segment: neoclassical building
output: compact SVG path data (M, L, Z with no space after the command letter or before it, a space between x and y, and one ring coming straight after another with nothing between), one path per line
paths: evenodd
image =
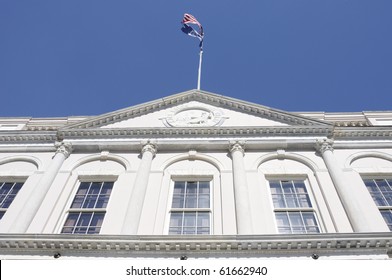
M204 91L192 90L102 115L89 117L31 118L0 118L0 258L101 258L177 258L184 256L191 258L339 258L388 259L392 256L392 112L335 113L313 112L292 113Z

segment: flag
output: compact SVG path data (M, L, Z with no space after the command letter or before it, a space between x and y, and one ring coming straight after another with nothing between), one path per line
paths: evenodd
M200 41L199 47L200 47L201 51L203 46L204 33L202 25L199 23L195 17L189 14L185 13L182 22L183 26L181 29L182 31L190 36L198 38ZM198 26L198 31L197 31L189 24L194 24Z

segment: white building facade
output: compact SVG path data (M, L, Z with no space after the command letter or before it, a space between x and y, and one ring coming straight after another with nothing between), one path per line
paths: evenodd
M193 90L95 117L45 118L0 118L0 258L50 258L61 256L67 258L126 258L130 257L173 258L184 256L191 258L342 258L389 259L392 255L392 112L330 113L313 112L291 113L203 91Z

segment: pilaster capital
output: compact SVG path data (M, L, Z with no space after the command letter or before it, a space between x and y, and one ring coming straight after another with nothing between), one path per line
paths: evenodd
M245 142L243 141L230 141L229 144L229 150L231 154L232 154L237 151L240 151L244 156L245 148Z
M153 156L155 156L157 151L157 147L156 143L154 143L151 141L145 141L147 142L142 142L142 148L141 153L142 155L147 151L151 152Z
M333 152L333 140L331 139L318 139L316 142L316 148L317 152L318 152L322 155L325 151L329 151Z
M71 143L67 143L56 141L55 144L55 146L57 149L55 153L55 154L60 153L61 153L67 158L68 158L72 151L72 145Z

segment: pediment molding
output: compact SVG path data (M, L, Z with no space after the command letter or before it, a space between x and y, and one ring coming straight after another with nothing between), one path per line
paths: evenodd
M96 128L104 126L132 118L138 117L159 110L173 107L192 101L196 101L221 108L224 108L279 122L281 122L289 125L304 126L331 126L332 124L328 122L316 120L311 118L292 113L233 98L204 91L196 90L191 90L185 92L176 94L149 102L133 106L105 114L96 117L92 117L77 123L61 128L65 130Z

